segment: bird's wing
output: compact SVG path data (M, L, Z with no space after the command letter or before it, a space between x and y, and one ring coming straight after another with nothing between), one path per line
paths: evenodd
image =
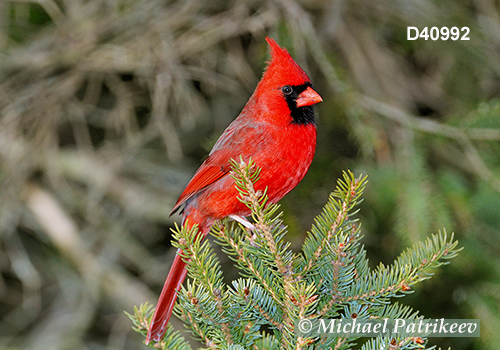
M269 141L265 134L264 128L259 128L259 125L250 122L246 122L244 118L238 118L226 129L214 146L208 157L201 165L178 199L171 213L175 213L187 200L193 196L227 175L231 170L230 160L233 159L237 160L240 155L245 156L251 155L266 146Z
M230 170L229 166L225 168L220 166L210 166L203 163L195 174L182 193L176 203L172 210L171 214L175 213L187 200L197 193L201 191L215 182L226 175Z

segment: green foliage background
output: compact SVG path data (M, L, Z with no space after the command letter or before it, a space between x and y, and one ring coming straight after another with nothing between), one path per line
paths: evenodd
M406 301L429 318L481 318L481 339L436 339L434 343L459 349L495 349L499 341L500 267L500 99L500 6L498 1L353 1L287 0L265 1L144 1L67 0L23 1L0 1L0 349L136 349L140 340L123 312L145 301L155 302L175 250L170 249L170 228L179 217L167 217L173 203L218 136L242 108L262 74L269 53L263 38L268 34L288 49L308 74L325 101L319 105L318 148L314 162L304 181L281 202L291 231L287 238L299 248L314 216L320 212L343 169L369 175L369 183L360 215L371 265L391 262L404 248L443 228L454 231L464 249L453 263L439 270L436 277L422 284ZM469 26L471 41L406 40L407 27Z

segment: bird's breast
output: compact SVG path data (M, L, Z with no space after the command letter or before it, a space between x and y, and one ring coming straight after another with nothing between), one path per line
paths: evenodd
M267 188L267 194L271 203L276 203L295 187L303 178L307 172L314 156L316 145L316 125L299 125L291 123L288 128L267 126L267 137L262 148L258 143L250 144L242 150L242 156L245 161L253 159L257 166L261 168L260 177L255 185L255 189L263 191ZM233 214L245 216L250 215L250 210L237 199L238 193L235 187L234 181L229 175L222 178L195 196L186 203L185 215L200 215L206 218L221 219Z
M316 145L316 126L311 124L308 125L292 124L288 127L276 132L275 138L274 147L264 154L253 158L256 163L261 169L261 173L260 180L255 184L256 188L262 189L268 187L268 192L269 200L274 203L278 201L289 192L303 179L311 164L314 156Z

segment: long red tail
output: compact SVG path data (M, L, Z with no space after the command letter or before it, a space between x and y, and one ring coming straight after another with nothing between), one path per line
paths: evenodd
M160 341L166 331L167 325L172 313L177 296L177 293L181 286L187 274L186 264L181 257L181 251L178 250L160 295L146 339L146 345L151 341Z

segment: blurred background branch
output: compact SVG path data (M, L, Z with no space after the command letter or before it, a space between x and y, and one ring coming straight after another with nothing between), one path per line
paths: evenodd
M268 56L264 38L267 34L287 48L306 71L325 100L319 108L318 151L306 180L282 201L290 229L289 238L297 248L344 168L368 174L370 181L362 211L366 244L372 263L390 262L401 249L444 227L455 232L465 250L457 260L406 300L430 318L481 318L481 339L439 339L435 344L456 349L495 349L499 341L500 267L500 60L500 3L492 0L396 1L244 0L240 1L80 0L0 1L0 315L0 348L41 349L108 349L137 348L139 340L123 312L146 301L155 302L172 257L169 228L178 217L168 217L173 203L218 136L239 112L258 82ZM470 27L470 41L406 40L407 27Z

